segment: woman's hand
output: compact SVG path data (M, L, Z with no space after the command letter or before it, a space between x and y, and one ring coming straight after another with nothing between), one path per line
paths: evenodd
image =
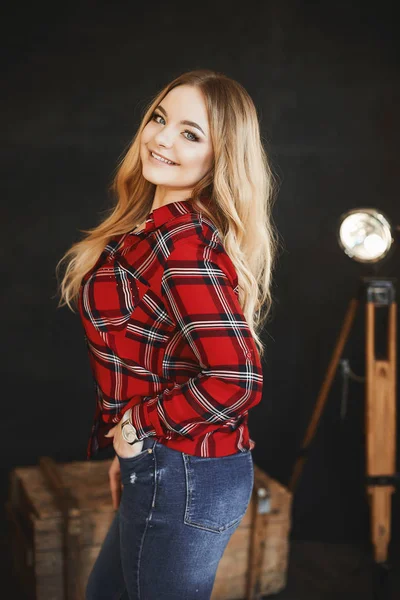
M120 420L118 424L109 430L105 437L113 437L113 444L116 454L123 458L131 458L141 452L143 448L143 440L137 442L132 445L125 440L122 435L122 429L121 425L124 420L125 414L124 417Z
M142 451L143 445L143 440L132 445L131 445L122 437L121 424L124 419L120 419L122 420L106 434L105 437L113 437L113 443L114 449L117 455L114 458L109 469L109 479L112 498L112 502L114 510L118 509L120 503L122 490L121 488L122 484L121 480L120 465L118 455L124 458L130 458Z
M122 491L121 487L122 483L121 482L120 465L118 457L119 456L115 456L111 464L108 472L109 474L109 481L112 499L112 503L114 510L118 509L120 503Z

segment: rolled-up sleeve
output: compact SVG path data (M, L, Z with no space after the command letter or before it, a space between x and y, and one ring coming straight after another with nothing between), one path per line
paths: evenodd
M177 335L182 338L181 342L189 345L199 365L199 372L185 382L168 389L149 400L132 405L132 420L140 440L152 435L165 436L168 430L192 440L206 428L221 428L221 424L234 425L251 408L261 402L263 378L259 353L239 302L236 272L228 255L197 238L190 238L174 248L166 262L161 281L161 292L164 305L170 317L176 324Z

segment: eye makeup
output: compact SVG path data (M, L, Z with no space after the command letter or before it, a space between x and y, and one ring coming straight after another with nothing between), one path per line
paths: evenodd
M189 139L187 140L195 142L199 141L199 136L198 136L191 131L189 130L184 130L183 134L184 133L188 133L189 135L193 136L193 139L187 138L185 139ZM160 114L155 111L154 111L151 116L151 120L158 122L156 119L159 117L163 119L164 121L164 117Z

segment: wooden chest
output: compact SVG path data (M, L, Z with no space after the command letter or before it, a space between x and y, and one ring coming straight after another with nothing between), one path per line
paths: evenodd
M112 460L84 461L56 464L50 457L42 457L38 466L17 467L10 473L9 496L6 504L15 577L26 600L83 600L86 581L114 515L108 481L108 470ZM211 600L255 600L265 595L277 593L286 586L292 497L290 492L254 464L254 485L252 498L246 513L230 540L218 568Z

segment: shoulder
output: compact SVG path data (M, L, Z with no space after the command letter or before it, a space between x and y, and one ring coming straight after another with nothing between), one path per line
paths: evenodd
M187 215L180 216L172 220L169 224L169 230L173 243L169 245L170 251L166 263L165 268L176 267L177 263L190 269L197 266L211 266L215 268L219 268L229 279L233 287L236 288L238 283L237 273L232 261L225 249L219 232L215 224L203 215L199 213L191 213Z
M175 217L166 223L163 230L162 234L172 242L169 245L171 252L179 248L188 248L198 246L208 247L216 252L225 253L220 234L214 223L200 212L194 210L185 214Z

